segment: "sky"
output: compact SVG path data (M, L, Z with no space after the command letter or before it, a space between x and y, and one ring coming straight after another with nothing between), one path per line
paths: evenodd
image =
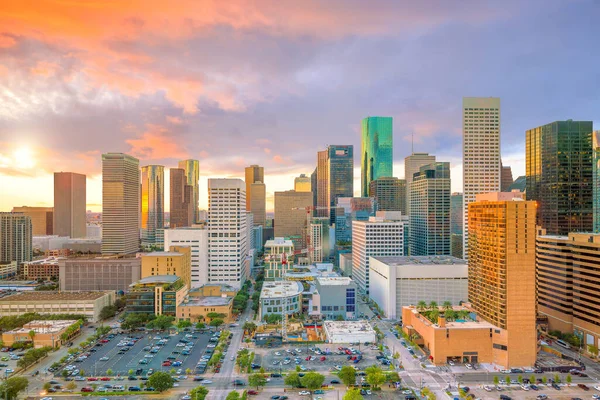
M453 192L462 190L461 97L501 97L501 138L503 162L513 168L513 176L525 175L524 144L525 130L557 120L593 120L598 127L600 104L600 56L597 50L600 4L593 0L470 1L364 1L360 0L294 1L108 0L100 1L52 0L18 1L0 0L0 211L10 211L13 206L53 206L53 171L69 171L87 174L87 209L101 211L101 153L124 152L140 158L140 165L157 164L176 168L178 159L200 159L200 207L206 209L208 177L243 177L245 165L264 165L268 195L267 209L272 209L273 191L293 189L293 176L314 171L317 152L330 144L355 145L355 194L360 189L360 120L368 115L394 117L394 176L404 178L403 158L410 154L414 135L414 152L427 152L451 163ZM165 198L168 210L168 186Z

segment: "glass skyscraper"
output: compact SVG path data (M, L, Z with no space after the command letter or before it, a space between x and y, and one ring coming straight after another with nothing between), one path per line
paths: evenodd
M337 203L337 199L341 197L353 197L353 182L354 178L353 171L353 145L330 145L327 150L328 154L327 161L327 170L328 174L327 185L327 194L329 210L328 216L331 223L335 223L335 207Z
M557 121L526 131L526 186L527 200L537 201L537 223L551 235L566 235L571 232L589 232L593 230L593 180L592 121Z
M367 117L362 120L361 161L361 193L362 197L368 197L370 182L381 177L393 177L393 130L392 117Z
M164 229L164 166L160 165L150 165L142 167L141 188L141 224L142 246L154 245L157 241L157 229Z

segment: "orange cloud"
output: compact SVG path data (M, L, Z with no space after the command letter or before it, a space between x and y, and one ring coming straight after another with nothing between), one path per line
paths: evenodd
M293 160L291 158L287 157L283 157L280 155L275 155L272 159L272 161L278 164L286 165L290 165L293 164Z
M5 35L0 34L0 48L8 48L13 46L17 43L16 42L12 37Z
M175 116L171 116L167 115L166 118L166 120L172 124L176 125L180 125L184 122L183 121L180 117Z
M58 69L60 68L58 64L44 61L41 61L37 63L35 67L31 68L30 70L33 74L48 77L55 74Z
M176 143L176 139L169 136L169 131L163 126L147 124L148 131L144 132L140 138L125 140L131 147L130 153L139 158L146 160L158 160L172 158L176 158L183 159L188 157L188 153L183 147Z

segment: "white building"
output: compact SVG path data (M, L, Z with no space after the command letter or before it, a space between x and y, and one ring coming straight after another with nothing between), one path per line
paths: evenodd
M353 221L352 230L352 277L357 283L359 290L368 294L370 285L369 262L369 257L374 256L403 256L405 245L405 227L408 223L406 219L402 217L401 212L394 212L386 211L384 212L377 212L377 217L370 217L368 221Z
M93 239L101 239L102 232L102 228L101 225L93 224L87 224L86 227L86 238Z
M63 245L69 244L70 238L65 236L49 235L45 235L43 236L33 236L32 241L32 245L33 249L44 252L47 251L58 250L63 249Z
M168 249L172 246L187 246L191 247L191 274L192 288L199 287L209 282L208 277L208 230L200 225L195 225L191 227L183 227L172 229L164 229L164 248Z
M406 192L406 209L407 215L410 215L411 193L411 184L415 173L419 172L420 167L436 162L436 157L427 153L413 153L405 158L405 170Z
M275 282L264 282L260 296L260 303L259 314L263 319L266 314L280 314L286 309L288 315L301 312L302 310L302 298L303 286L301 282L287 281L279 281Z
M239 289L249 275L248 242L246 237L248 232L246 225L247 221L246 206L246 185L242 179L208 179L209 200L208 221L208 245L209 251L208 264L209 268L208 279L209 283L226 283Z
M501 170L500 141L500 98L470 98L463 98L463 258L468 259L468 205L475 200L476 194L495 192L500 192Z
M265 278L269 280L275 280L283 278L284 273L291 269L293 261L294 245L292 240L277 237L272 240L267 240L264 247L265 263Z
M412 256L408 257L370 257L370 267L371 285L370 296L379 306L387 318L402 318L402 306L417 305L420 301L424 301L428 304L434 300L441 307L445 301L450 301L454 305L458 305L460 301L468 301L468 265L464 260L449 256Z
M376 338L376 333L368 322L369 321L324 321L323 325L328 343L374 343Z

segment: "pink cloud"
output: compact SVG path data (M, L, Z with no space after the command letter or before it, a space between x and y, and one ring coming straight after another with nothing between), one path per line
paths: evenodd
M293 164L293 160L291 158L287 157L283 157L280 155L275 155L272 159L272 161L278 164L285 165L291 165Z
M264 153L269 154L271 154L271 149L269 148L265 148L263 149Z
M170 137L168 129L159 125L147 124L147 130L138 138L125 140L131 146L130 153L135 156L145 160L158 160L172 158L176 158L183 159L188 157L188 153L183 147L178 144L174 138Z
M8 48L14 46L16 43L15 39L9 36L0 34L0 48Z
M183 121L180 117L175 116L171 116L167 115L166 118L167 121L172 124L176 125L180 125L184 122Z

